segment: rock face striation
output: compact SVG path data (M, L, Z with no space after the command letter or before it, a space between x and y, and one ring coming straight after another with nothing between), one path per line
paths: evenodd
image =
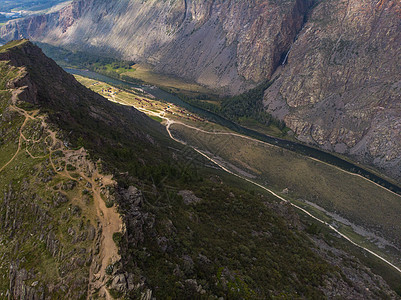
M303 23L305 15L312 0L271 1L267 0L237 1L233 0L225 1L176 0L167 2L158 0L144 1L130 1L78 0L56 13L10 22L2 28L0 36L7 40L23 37L48 43L111 54L130 60L145 61L156 66L158 71L174 74L226 92L237 93L270 77L280 62L281 57L286 53Z
M401 177L401 59L400 53L401 37L401 2L388 0L376 1L365 0L361 1L326 1L321 3L314 9L289 54L287 66L283 67L279 78L265 93L264 102L266 109L276 116L285 120L287 125L294 131L300 140L312 143L331 151L347 154L364 163L372 164L399 181Z

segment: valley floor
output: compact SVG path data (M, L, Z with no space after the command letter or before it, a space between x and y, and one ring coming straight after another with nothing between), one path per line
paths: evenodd
M257 186L281 200L289 203L299 211L326 226L352 244L363 249L401 274L401 242L397 237L401 225L398 221L400 196L356 174L350 173L322 162L292 154L288 151L233 132L221 126L208 121L172 104L156 100L150 95L138 90L127 91L115 88L105 83L78 76L76 76L80 82L111 101L125 105L132 106L165 125L171 139L190 147L225 171ZM382 208L388 205L385 211L377 212L377 204ZM378 226L385 228L382 232L372 229ZM256 156L249 151L247 145L257 152ZM362 198L366 209L360 207ZM332 216L337 213L341 216L337 218ZM352 222L347 220L357 220Z

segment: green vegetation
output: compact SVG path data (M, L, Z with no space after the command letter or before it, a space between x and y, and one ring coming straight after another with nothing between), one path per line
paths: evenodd
M267 126L273 124L281 130L285 129L285 123L274 118L264 110L262 100L263 102L264 91L274 82L266 82L240 95L226 98L222 100L221 109L222 114L228 118L237 122L241 122L241 118L246 119L250 118L255 120Z
M302 199L316 204L330 212L334 212L350 220L355 224L383 236L395 245L399 245L400 241L398 233L401 229L398 217L400 213L400 197L360 177L348 174L336 168L304 157L289 151L276 147L234 136L206 134L174 123L171 128L174 136L202 150L206 150L210 153L218 153L219 158L256 177L252 179L278 192L288 189L287 199L299 200L296 204L303 206ZM385 250L381 249L359 236L355 236L355 240L394 262L400 254L394 247L386 246ZM321 211L308 205L304 208L306 208L322 219L330 222L330 219ZM344 231L347 235L352 236L351 232Z
M296 199L300 198L315 203L329 211L336 212L364 227L371 228L374 232L377 227L382 227L381 233L396 243L400 242L398 233L401 229L398 217L401 213L400 206L400 197L360 177L349 174L334 167L313 160L292 152L256 141L246 140L242 137L207 134L173 123L172 128L177 136L200 149L206 149L212 153L216 153L226 161L256 176L261 183L268 183L268 186L277 191L281 191L288 187L290 197Z
M284 221L272 212L267 204L274 199L261 194L247 192L242 189L229 187L223 175L219 180L223 180L224 184L212 179L199 179L191 184L180 186L184 189L191 189L201 201L195 204L184 205L182 198L173 193L162 197L146 193L147 204L144 209L156 217L155 228L145 230L145 242L137 247L130 247L125 251L129 251L131 268L141 268L148 279L151 286L159 286L155 291L155 297L164 299L169 296L175 299L199 297L199 292L185 278L193 278L206 292L205 297L213 295L220 297L253 299L257 298L288 297L322 298L320 290L313 288L322 284L323 274L330 273L334 274L340 271L322 262L309 248L310 245L302 234L291 232Z
M113 241L117 244L115 245L119 246L123 238L123 236L121 232L115 232L117 233L113 233Z
M155 116L151 116L149 117L156 121L160 123L164 120L163 119L159 117Z
M274 81L268 81L242 94L235 96L218 98L218 97L209 94L200 94L196 96L189 96L185 94L175 92L172 88L168 91L179 97L184 101L196 106L218 114L232 121L252 129L274 136L285 137L289 129L286 126L284 121L275 118L264 110L263 103L263 98L264 92Z
M66 168L68 172L69 171L75 171L76 169L76 167L70 164L67 164Z
M315 220L308 218L305 214L300 214L300 217L304 224L307 224L309 230L313 231L311 234L321 238L331 247L341 249L351 255L346 260L345 266L355 265L357 259L361 262L375 273L380 275L399 296L401 296L401 275L399 272L395 272L393 268L381 260L370 255L366 255L366 252L360 248L354 246L344 239L335 234L328 228ZM379 289L377 297L379 299L388 298L384 295L379 293L382 292Z
M12 48L17 48L25 44L29 40L15 40L8 43L7 44L0 47L0 53L4 52ZM4 63L3 61L2 63Z
M0 103L2 115L9 116L5 118L0 118L0 129L2 133L2 142L0 146L0 168L5 167L0 173L0 189L4 195L0 200L0 226L2 230L0 237L0 271L2 275L0 279L0 293L10 289L10 275L15 276L9 272L11 264L15 273L24 270L35 270L36 277L27 277L25 284L31 285L38 281L38 288L44 288L43 283L52 284L57 284L63 275L64 270L69 269L69 274L74 278L69 280L69 284L78 286L80 281L88 277L89 273L88 269L80 266L71 266L68 262L72 258L84 261L87 259L86 254L79 254L71 255L76 246L86 250L92 242L87 240L72 243L73 234L87 231L89 224L82 223L81 215L76 213L77 209L72 209L70 200L76 196L76 191L72 190L64 193L60 192L60 187L64 182L63 178L55 174L47 156L33 159L25 150L35 153L34 147L41 147L45 145L46 136L37 127L40 123L30 120L21 128L23 121L23 115L9 109L10 101L10 93L8 99L4 93ZM28 141L22 143L21 150L17 151L18 139L21 130ZM63 250L66 255L66 260L62 262L59 258ZM87 293L83 291L83 297ZM56 293L52 296L57 297Z
M188 81L173 75L166 75L158 73L153 71L153 69L150 65L142 64L136 64L129 70L122 74L123 76L122 78L128 81L133 78L171 91L174 93L179 93L188 96L188 97L197 96L201 94L212 94L212 91L204 87L193 82Z
M5 62L1 61L0 62L0 74L1 72L2 76L0 79L0 96L4 94L4 96L8 96L7 91L5 91L7 88L6 84L12 79L16 78L19 70L6 64ZM7 51L7 47L4 46L4 49L2 46L0 49L0 53L6 51ZM8 104L7 103L7 102L3 102L2 105Z

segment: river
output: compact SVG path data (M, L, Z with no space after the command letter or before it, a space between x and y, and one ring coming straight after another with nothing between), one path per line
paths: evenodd
M200 108L183 101L178 97L156 87L148 85L135 84L113 78L97 73L91 71L68 68L63 68L68 72L75 75L79 75L107 83L111 85L121 86L127 88L139 88L147 92L157 98L171 103L184 108L193 113L200 115L209 120L237 132L277 146L308 156L338 167L346 171L361 175L384 187L401 195L401 187L388 181L377 175L357 165L332 154L310 146L300 143L269 136L253 130L246 128L210 111Z

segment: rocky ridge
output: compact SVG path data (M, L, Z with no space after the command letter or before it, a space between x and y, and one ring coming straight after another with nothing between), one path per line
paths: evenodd
M49 107L58 106L61 111L63 106L59 101L72 101L79 99L79 90L85 94L87 99L96 95L78 84L73 77L65 73L55 63L44 56L40 49L27 41L18 41L0 50L0 71L2 75L1 85L0 112L1 151L0 186L3 192L0 198L0 271L2 275L0 282L0 297L7 297L11 299L49 299L58 295L72 299L80 299L95 296L111 300L111 295L121 259L115 239L115 234L124 234L124 224L116 210L117 184L110 175L105 175L102 170L103 166L101 160L95 162L83 147L73 148L68 134L53 121L51 115L55 113ZM33 68L45 77L50 73L52 78L46 82L40 82L43 77L34 77ZM69 97L59 97L70 84L75 85L76 90L69 90ZM92 109L97 111L96 119L100 117L99 102L94 102ZM132 285L125 287L127 291L138 287ZM73 115L68 115L69 121L74 122ZM64 108L69 105L64 102Z

